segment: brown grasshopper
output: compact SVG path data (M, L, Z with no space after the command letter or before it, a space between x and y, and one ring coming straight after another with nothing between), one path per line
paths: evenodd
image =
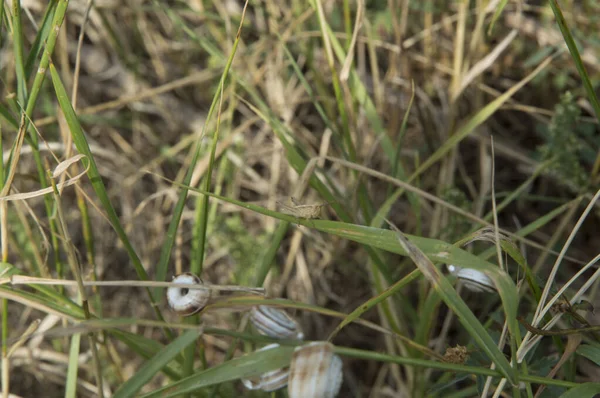
M329 204L328 202L318 204L302 205L293 197L290 198L293 206L290 206L280 202L276 202L280 207L280 211L284 214L293 216L298 218L307 219L315 219L320 218L321 208Z

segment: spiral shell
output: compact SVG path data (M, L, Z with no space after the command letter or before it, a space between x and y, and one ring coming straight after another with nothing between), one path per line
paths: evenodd
M247 378L241 380L245 387L250 390L261 390L267 392L271 392L277 390L286 386L288 382L289 368L285 367L265 373L257 377ZM257 351L266 350L279 347L279 344L270 344Z
M183 287L171 287L167 289L167 298L169 307L182 316L189 316L196 313L206 306L211 296L211 291L208 289L190 289ZM177 283L195 285L204 285L203 281L197 276L191 273L183 273L173 278L172 282Z
M288 393L290 398L332 398L336 397L340 389L342 382L342 361L340 357L334 354L334 345L328 342L313 342L296 348L293 354L289 373L288 386Z
M286 311L277 308L264 305L260 305L252 308L251 312L250 319L255 328L260 334L279 339L293 339L302 340L304 337L299 325L292 317L288 315Z
M491 278L483 272L475 269L467 268L462 268L453 266L451 267L455 267L454 273L458 279L462 281L466 288L474 292L487 292L491 293L496 291L496 288ZM449 270L452 269L448 265Z

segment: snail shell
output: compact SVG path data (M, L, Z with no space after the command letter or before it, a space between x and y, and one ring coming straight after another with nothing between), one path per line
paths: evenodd
M289 374L288 385L288 393L290 398L335 398L339 391L342 383L342 361L340 357L334 354L334 345L328 342L313 342L296 348L292 357Z
M288 382L289 368L285 367L265 373L257 377L242 379L241 381L246 388L250 390L261 390L267 392L271 392L277 390L286 386ZM279 347L279 344L269 344L258 351Z
M483 272L481 271L469 268L461 268L456 273L457 278L461 280L464 284L466 288L474 292L487 292L492 293L496 291L496 288L491 278Z
M167 298L170 308L182 316L189 316L196 313L206 306L211 296L211 291L208 289L190 289L183 287L171 287L167 289ZM172 282L177 283L195 285L203 285L203 281L197 276L191 273L183 273L173 278Z
M304 337L299 325L292 317L288 315L286 311L277 308L264 305L260 305L252 308L251 312L250 319L255 328L260 334L279 339L295 339L302 340Z

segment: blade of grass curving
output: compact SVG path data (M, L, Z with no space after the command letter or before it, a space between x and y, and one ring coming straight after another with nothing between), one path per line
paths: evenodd
M600 392L600 383L584 383L568 390L568 391L562 394L559 398L571 398L592 397L596 397Z
M192 329L184 333L160 351L151 359L145 362L141 368L114 393L114 398L120 398L135 396L141 388L152 379L152 377L170 362L182 351L188 346L196 341L202 333L202 329Z
M48 299L54 302L73 313L80 313L81 307L79 306L69 298L55 290L46 286L35 284L27 285L39 293L44 295ZM22 271L5 262L0 270L7 273L0 279L0 283L5 284L10 283L9 275L20 275Z
M161 281L166 279L168 265L172 249L175 242L176 233L183 211L187 194L187 189L183 189L180 193L178 201L173 210L170 223L162 247L160 256L156 268L156 280ZM230 54L221 77L217 91L213 99L206 118L206 122L201 133L201 137L203 137L209 122L220 97L219 94L223 88L231 67L240 39L247 3L246 1L242 14L240 25ZM184 185L189 185L195 166L199 159L201 146L201 138L197 142L193 157L188 170L183 180ZM210 164L214 163L214 159L216 140L218 137L215 131L213 138L213 146L211 149L211 159ZM162 296L163 288L158 288L154 290L155 300ZM208 178L205 183L210 185L210 178ZM206 227L204 227L204 235L206 231ZM206 209L204 214L206 217ZM168 14L171 11L167 10Z
M31 46L24 68L26 80L30 78L34 68L35 62L43 48L44 44L49 36L51 30L54 17L57 7L57 0L50 0L46 8L42 22L40 25L34 41Z
M496 7L496 9L490 23L487 33L490 36L494 27L494 26L508 2L508 0L501 0L499 4Z
M589 101L591 104L597 119L600 123L600 104L594 87L591 82L576 45L567 23L557 1L555 0L550 0L549 2L555 16L557 23L577 69L581 79ZM599 150L591 174L592 178L596 176L600 170L600 152Z
M157 340L147 338L141 335L115 329L109 329L108 331L110 335L127 345L133 352L144 358L149 359L153 357L165 347L165 346L156 341ZM178 380L181 379L181 367L173 367L173 363L171 363L162 368L162 372L170 378L174 380ZM180 360L180 357L176 357L175 360Z
M518 296L516 287L511 279L502 269L467 252L442 241L420 237L410 237L412 243L418 247L427 257L439 262L457 264L463 267L477 269L487 274L494 282L501 298L508 323L512 336L520 335L514 332L518 325L516 318L518 302ZM332 221L318 220L304 220L269 210L257 205L245 203L237 200L190 188L190 190L208 195L265 215L307 226L351 240L402 255L408 255L404 247L399 244L397 235L392 231L352 224ZM489 336L479 337L479 333L485 330L440 271L434 267L437 276L444 281L442 297L450 307L454 309L461 320L468 320L467 324L474 319L478 326L465 326L474 338L495 356L490 356L498 366L502 365L509 379L514 378L514 373Z
M73 320L81 320L85 319L84 312L80 307L72 308L65 308L61 303L53 301L36 293L10 288L5 286L0 286L0 298L3 298L20 303L28 307L34 308L46 313L53 314Z
M390 355L378 352L344 347L336 346L334 350L337 354L353 358L400 364L410 366L435 369L452 372L496 377L497 378L503 377L499 371L479 366L469 366L457 364L405 357L396 355ZM574 382L559 380L543 377L527 375L520 375L520 380L526 382L541 384L552 385L570 388L578 386L578 384Z
M57 71L52 63L50 69L53 83L59 104L67 122L77 150L82 154L86 155L86 159L89 164L87 173L93 188L101 203L113 228L124 246L133 264L137 274L141 280L149 280L148 276L124 229L121 224L119 219L109 197L81 126L70 102L69 97L61 81ZM158 319L163 319L161 312L149 289L146 289L149 295L153 309ZM166 333L170 336L170 332L167 328Z
M508 90L476 113L472 116L453 133L447 141L417 168L408 180L408 183L412 181L440 159L447 153L454 148L465 138L490 117L507 101L518 91L549 65L553 57L551 55L533 71L520 81L513 86Z
M354 224L336 221L309 219L302 219L275 211L253 204L226 197L192 187L186 187L190 191L209 196L267 216L301 225L335 235L380 249L405 256L407 254L399 244L393 232L389 230ZM497 271L498 267L490 263L483 263L480 258L443 241L433 239L406 235L422 250L431 258L444 263L456 261L461 266L494 273L501 272L501 275L506 276L501 270ZM178 186L183 184L152 173L157 176Z
M600 367L600 343L594 342L589 343L591 344L584 344L578 347L576 353L588 359L593 362Z
M596 115L597 120L600 122L600 104L593 85L590 80L589 76L584 65L577 47L563 14L557 1L555 0L550 0L549 3L555 16L557 24L561 32L573 59L573 60L581 78L588 98Z
M305 158L290 141L288 137L292 136L288 128L281 123L277 118L273 116L268 106L262 100L256 91L254 87L247 85L242 81L240 83L252 98L262 108L259 110L253 105L246 101L245 102L255 113L271 126L273 130L285 149L286 156L290 165L294 168L299 175L302 175L307 167L308 163ZM310 184L330 205L335 211L339 218L345 221L350 222L352 218L336 199L334 195L314 172L308 180ZM368 254L385 277L388 283L392 283L392 279L391 274L385 262L383 262L376 252L367 246L365 248ZM321 178L327 179L327 176L321 174ZM334 188L335 184L328 184Z
M395 231L398 241L415 263L417 267L428 280L447 305L457 316L459 320L476 343L489 357L507 380L514 385L517 381L517 374L486 330L446 278L417 246L413 244L394 226L390 224ZM492 278L497 287L502 299L507 321L511 332L517 332L516 316L518 301L516 287L506 274L506 278ZM512 292L512 297L505 295Z
M272 349L253 352L208 369L144 395L142 397L146 398L155 397L170 397L197 391L205 387L239 379L254 376L289 365L294 347L281 346Z
M33 116L33 112L44 81L46 72L56 44L57 38L63 23L68 5L68 0L58 0L51 24L52 28L45 42L45 47L27 101L25 111L25 130L29 132L28 139L33 149L33 156L38 174L39 182L42 188L48 188L48 182L46 172L38 147L38 137L37 132L33 129L29 128L29 123ZM53 216L53 209L52 196L44 196L44 203L50 229L51 240L54 256L54 261L58 275L62 276L63 268L58 239L58 231L55 218ZM20 107L25 105L21 102Z

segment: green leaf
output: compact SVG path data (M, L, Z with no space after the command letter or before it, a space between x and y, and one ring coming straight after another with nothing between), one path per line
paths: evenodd
M145 363L136 373L136 374L124 383L115 393L114 398L121 398L133 396L157 373L171 361L189 345L196 341L202 332L200 329L193 329L186 332L176 339L170 344L165 347L152 358Z
M29 79L34 69L35 61L43 49L51 30L57 4L57 0L53 0L49 2L44 15L43 20L36 35L35 39L30 49L25 65L25 73L26 79Z
M558 25L569 50L572 58L578 71L585 89L586 93L594 111L598 121L600 121L600 102L596 94L594 87L591 82L578 50L577 46L575 42L557 1L555 0L551 0L549 3L554 13Z
M595 394L600 394L600 383L585 383L581 385L573 388L569 390L560 396L560 398L584 398L598 396Z
M94 189L113 227L120 239L129 255L138 276L142 280L148 280L149 278L133 246L129 240L125 231L111 202L86 138L81 126L57 71L53 64L50 64L50 70L58 101L67 123L77 149L80 153L86 155L86 159L89 165L87 174ZM158 318L163 319L160 311L156 305L152 305ZM152 301L152 296L149 289L147 289L149 295Z
M147 394L142 396L145 398L154 397L161 397L165 398L187 393L193 392L205 387L239 379L255 376L289 365L294 348L283 346L271 349L253 352L200 372Z
M429 258L397 229L396 236L401 245L409 254L420 271L428 280L447 305L457 316L462 325L477 344L488 356L507 379L514 385L517 379L515 370L510 364L489 334L441 271L435 267ZM508 275L497 266L488 269L480 265L481 269L492 278L502 299L504 309L509 327L513 335L519 330L516 324L516 312L518 304L518 294L515 285Z
M600 344L596 343L586 344L582 345L577 349L576 353L586 358L600 366Z

